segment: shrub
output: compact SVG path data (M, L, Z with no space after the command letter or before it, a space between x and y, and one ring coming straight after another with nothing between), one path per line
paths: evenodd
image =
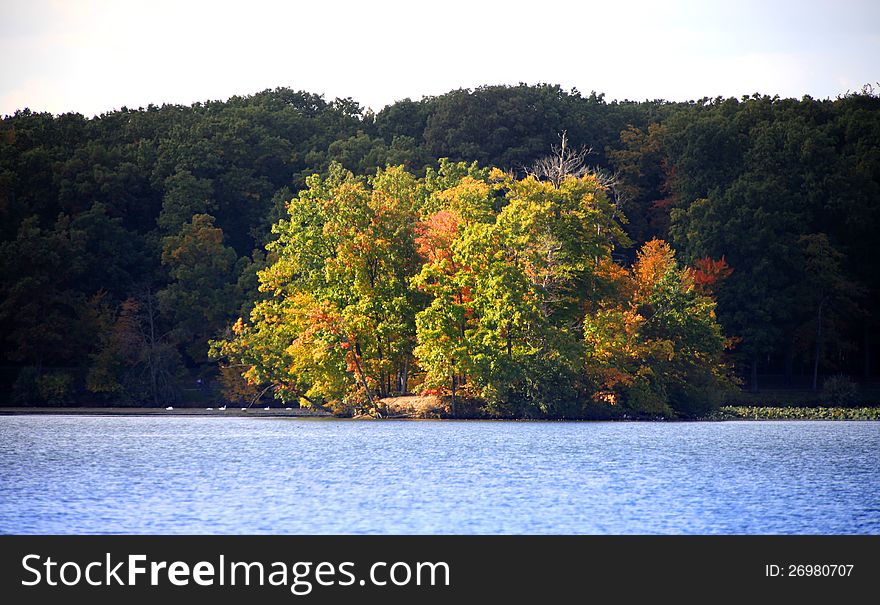
M637 415L671 417L675 415L667 403L667 395L660 385L654 384L646 376L640 376L624 389L624 405Z
M858 384L845 375L835 375L826 379L823 384L822 396L825 403L839 405L851 405L857 402L859 392Z
M41 399L46 403L50 405L60 405L69 402L71 397L73 378L69 373L63 372L53 372L44 374L37 379L36 383L37 391Z
M21 368L12 387L11 398L12 403L20 405L33 405L39 402L39 394L37 388L37 382L40 376L38 369L32 365Z

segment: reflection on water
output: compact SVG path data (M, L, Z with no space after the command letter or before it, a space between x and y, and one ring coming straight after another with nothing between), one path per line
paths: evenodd
M623 423L368 421L175 417L0 416L0 533L603 533L880 533L880 422Z

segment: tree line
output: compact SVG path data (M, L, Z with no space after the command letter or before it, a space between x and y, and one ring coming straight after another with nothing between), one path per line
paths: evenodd
M623 397L655 410L692 400L681 384L708 385L721 376L714 369L695 380L693 368L656 365L664 358L653 345L675 331L650 333L662 320L636 325L652 313L659 282L676 313L719 325L706 368L730 365L748 387L758 389L765 380L820 387L823 376L842 373L865 379L873 377L878 275L871 249L880 210L880 99L869 89L832 100L770 98L708 99L686 103L613 101L551 85L486 87L393 104L374 114L352 101L281 89L216 102L116 110L94 118L20 111L3 119L0 131L0 388L5 401L30 404L103 403L159 404L213 397L218 386L229 401L251 400L263 391L341 402L348 388L370 398L402 391L418 376L426 388L480 396L508 414L523 406L551 415L588 396ZM210 358L211 342L239 342L274 301L309 297L288 320L294 324L332 302L312 339L327 339L334 321L358 323L339 309L371 318L368 352L348 353L340 339L321 388L295 382L316 371L311 358L265 359L282 373L303 370L282 386L276 374L255 374L249 384L235 363ZM560 179L527 177L564 133L573 146L587 145L588 173ZM573 187L594 187L593 200L605 197L608 207L577 227ZM489 254L532 255L549 239L559 240L561 258L489 263ZM333 216L322 201L338 196L342 218ZM609 338L633 334L630 345L606 347ZM349 260L374 253L374 271ZM665 339L685 351L693 335ZM271 337L293 342L303 336L280 331ZM510 316L490 301L508 297ZM651 282L648 265L668 276ZM535 343L542 343L553 355L535 355ZM714 358L722 338L725 363Z

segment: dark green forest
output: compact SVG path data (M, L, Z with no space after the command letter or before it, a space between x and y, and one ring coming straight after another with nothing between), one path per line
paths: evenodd
M168 105L113 111L91 119L72 113L55 116L24 109L2 119L0 137L0 402L22 405L155 405L254 400L264 388L244 383L238 370L209 357L209 340L229 338L236 318L248 316L262 296L256 272L274 264L272 225L287 215L287 204L307 188L306 178L341 168L366 176L397 165L421 178L436 169L441 158L501 169L517 178L567 136L572 145L590 149L586 161L611 182L611 196L622 212L627 246L615 249L618 264L632 266L642 245L657 238L670 242L684 266L724 268L725 277L714 290L719 324L731 343L726 354L745 391L775 388L821 389L828 378L870 385L876 379L880 278L873 238L880 230L880 98L869 88L828 101L760 96L680 102L619 102L550 85L519 85L460 90L418 101L402 100L373 114L351 99L327 100L318 95L281 89L189 106Z

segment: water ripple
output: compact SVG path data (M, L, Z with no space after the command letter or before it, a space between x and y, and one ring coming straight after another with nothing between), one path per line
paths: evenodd
M880 422L589 423L499 422L379 422L191 417L0 416L0 533L281 533L502 533L867 534L880 534Z

